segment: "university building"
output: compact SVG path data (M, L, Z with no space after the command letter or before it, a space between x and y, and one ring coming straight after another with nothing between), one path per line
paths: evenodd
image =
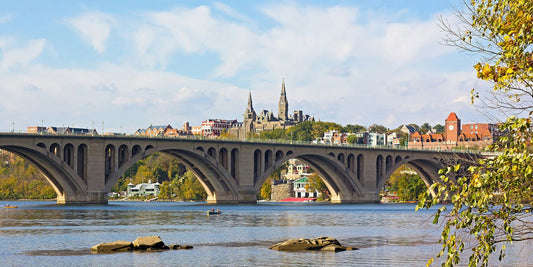
M461 121L453 111L449 115L445 121L445 130L444 134L436 134L429 132L426 134L422 134L418 131L411 134L409 139L408 146L410 148L442 149L447 150L455 148L468 148L479 149L487 146L493 143L501 134L496 124L484 123L461 124Z
M251 92L249 94L247 107L243 115L244 119L242 123L237 123L229 130L229 134L234 137L243 138L250 136L251 134L267 130L280 129L285 129L304 121L314 121L314 118L308 115L304 115L302 110L294 111L292 115L289 113L288 102L286 94L285 82L283 80L282 85L278 108L278 116L275 116L274 113L268 110L264 110L257 114L253 107Z

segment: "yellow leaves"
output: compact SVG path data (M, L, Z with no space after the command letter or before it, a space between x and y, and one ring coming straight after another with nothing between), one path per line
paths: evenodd
M471 185L477 188L481 187L482 186L482 182L481 182L479 174L473 174L472 177L471 181Z

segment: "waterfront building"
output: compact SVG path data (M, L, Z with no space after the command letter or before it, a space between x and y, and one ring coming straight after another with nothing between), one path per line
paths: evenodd
M316 191L308 190L309 182L309 178L307 177L303 177L293 182L294 194L295 198L315 198L319 196L319 193Z
M156 197L159 195L160 191L160 185L158 182L154 183L151 183L151 179L148 183L142 183L135 185L130 182L127 186L127 196L130 197L140 196L143 197L152 196Z
M288 100L286 94L285 82L283 80L282 85L280 98L278 104L278 116L275 116L274 113L268 110L263 110L258 114L254 111L251 92L249 93L247 106L243 115L243 123L236 122L230 130L228 131L231 136L242 138L249 136L253 133L269 130L278 129L285 129L304 121L314 121L314 117L308 115L304 115L303 111L300 110L294 111L292 115L289 114Z
M418 132L411 134L408 145L411 148L441 149L446 150L452 149L457 147L462 148L475 148L479 149L487 146L493 143L501 134L497 124L485 123L478 123L462 124L456 113L451 112L445 121L445 130L444 134L436 134L429 132L425 134Z

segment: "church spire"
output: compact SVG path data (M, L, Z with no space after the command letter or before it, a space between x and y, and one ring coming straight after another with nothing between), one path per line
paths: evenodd
M250 110L253 110L252 101L251 91L249 91L248 103L248 107L246 107Z
M288 119L288 103L286 95L285 84L285 82L283 78L282 83L281 94L279 102L279 111L278 115L279 119L283 121L287 121Z
M256 114L253 108L252 98L251 94L251 90L249 93L248 101L248 105L245 111L244 115L244 119L246 120L250 119L251 120L255 120Z

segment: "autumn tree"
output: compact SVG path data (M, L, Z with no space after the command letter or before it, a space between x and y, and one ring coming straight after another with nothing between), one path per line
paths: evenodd
M330 196L330 193L326 185L321 177L316 173L312 173L308 178L309 185L308 183L306 190L311 191L317 191L320 195L319 199L322 200L329 200Z
M533 194L533 151L532 147L533 131L531 121L533 113L533 0L472 0L464 3L465 8L457 12L458 24L451 24L442 18L442 28L449 33L445 43L480 56L480 60L474 67L477 73L477 77L490 83L492 88L488 95L477 89L471 90L472 102L479 102L488 107L527 116L522 118L510 117L500 128L505 134L489 148L500 153L496 156L480 160L468 169L467 175L457 177L456 172L462 167L458 165L441 170L441 181L432 185L438 196L430 202L421 200L418 207L429 207L437 204L438 199L450 199L453 205L448 211L446 206L439 208L434 218L434 223L444 224L441 237L442 249L436 257L445 256L444 265L449 266L459 263L461 254L470 249L469 266L488 265L491 254L497 253L500 261L505 255L505 249L509 244L533 239L533 219L531 214Z
M270 177L262 184L259 195L259 199L265 200L269 200L271 198L272 188L272 178Z

